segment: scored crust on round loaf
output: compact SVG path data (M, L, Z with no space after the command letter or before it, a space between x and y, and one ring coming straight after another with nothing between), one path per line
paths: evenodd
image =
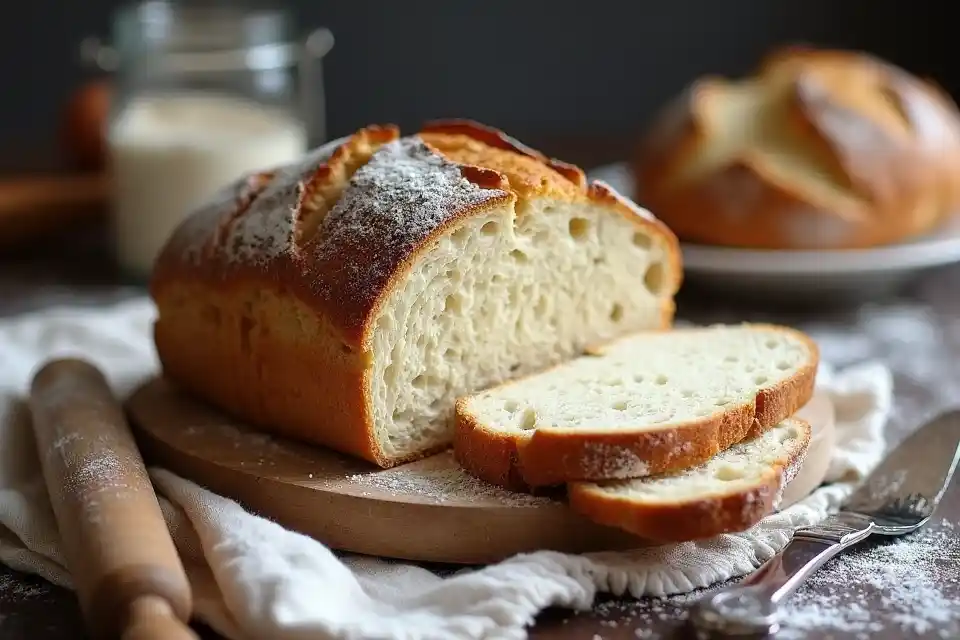
M682 240L701 244L770 249L838 249L870 247L904 240L931 230L960 207L960 113L949 97L932 85L870 55L842 51L795 48L782 49L765 59L754 76L738 81L715 77L702 77L666 107L652 125L634 162L639 202L654 209Z
M760 435L732 446L702 465L671 474L636 480L624 480L601 483L572 483L567 487L570 507L597 523L621 528L647 540L663 543L688 541L712 537L720 534L745 531L775 510L785 487L800 470L812 436L810 424L792 417Z
M768 325L748 324L642 333L615 341L587 356L458 400L455 454L460 464L470 473L490 483L518 492L575 481L644 477L700 464L736 443L780 423L806 404L813 394L819 360L818 347L809 337L793 329Z
M191 216L173 234L156 262L150 290L159 310L154 336L164 373L187 390L266 430L324 445L389 467L450 446L454 398L578 355L588 343L638 330L670 326L681 275L678 241L662 223L601 182L588 182L580 169L545 157L494 129L461 120L433 123L417 135L402 137L394 126L373 126L310 154L301 162L243 177Z

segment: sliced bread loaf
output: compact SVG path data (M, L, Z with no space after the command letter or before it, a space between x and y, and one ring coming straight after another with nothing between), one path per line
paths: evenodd
M670 327L681 270L677 239L656 219L602 183L588 182L580 169L546 157L494 129L472 122L435 123L415 135L402 137L395 127L371 127L312 153L295 165L242 178L187 218L168 241L156 264L150 288L159 311L154 336L164 375L189 392L262 429L329 447L388 468L449 447L454 436L454 402L458 397L557 364L582 353L586 345L643 330Z
M804 334L791 329L767 325L734 325L660 332L642 332L614 342L560 366L460 399L456 406L457 427L455 450L458 461L471 473L494 484L515 490L582 480L602 480L643 477L701 464L722 450L793 415L812 395L819 356L816 345Z
M706 463L684 471L642 479L612 481L601 483L571 483L568 490L571 507L596 522L621 528L646 539L659 542L677 542L710 537L723 533L743 531L751 527L775 509L783 488L799 470L811 438L811 425L801 420L792 418L753 438L737 444L722 452Z

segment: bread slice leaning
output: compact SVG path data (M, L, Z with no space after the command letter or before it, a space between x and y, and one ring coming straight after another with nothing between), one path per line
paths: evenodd
M706 463L688 470L649 478L598 483L571 483L568 490L570 507L598 523L621 528L648 540L659 542L678 542L710 537L724 533L743 531L750 528L775 509L785 486L800 469L811 439L811 425L799 419L791 418L756 437L737 444L719 454Z
M458 400L456 407L455 455L465 470L488 482L516 491L574 481L645 477L701 464L719 452L790 417L812 397L819 357L816 345L804 334L784 327L746 324L657 332L642 332L616 341L562 365Z

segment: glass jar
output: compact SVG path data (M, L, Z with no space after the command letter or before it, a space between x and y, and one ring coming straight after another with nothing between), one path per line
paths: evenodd
M294 42L290 17L285 11L245 9L233 5L194 6L168 1L149 1L118 10L113 23L113 43L108 47L88 38L82 46L86 58L113 75L113 94L105 138L112 184L113 225L116 254L120 268L138 281L146 278L162 245L182 219L231 181L248 172L289 163L326 138L320 60L332 48L332 35L325 28L313 32L302 43Z

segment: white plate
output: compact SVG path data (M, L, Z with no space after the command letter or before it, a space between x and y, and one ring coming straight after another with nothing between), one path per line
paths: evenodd
M960 262L960 217L955 217L950 223L928 235L908 242L875 249L823 251L738 249L682 243L685 278L692 283L707 285L724 291L791 299L825 296L861 299L893 292L924 271ZM634 179L623 164L603 166L591 172L589 177L604 180L623 194L634 197Z

